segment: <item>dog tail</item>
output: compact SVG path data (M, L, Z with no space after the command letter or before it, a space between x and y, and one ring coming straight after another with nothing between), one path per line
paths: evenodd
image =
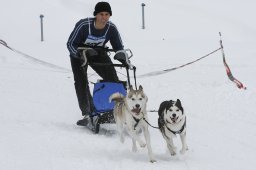
M113 102L111 101L118 102L123 102L125 97L124 95L118 92L113 94L109 97L109 103Z

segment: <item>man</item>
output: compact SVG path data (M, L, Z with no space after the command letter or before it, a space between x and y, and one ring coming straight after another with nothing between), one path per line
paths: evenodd
M108 19L112 16L111 5L107 2L98 2L95 7L94 16L96 17L82 19L77 23L69 38L67 43L67 47L70 53L70 59L75 83L74 83L80 109L82 112L83 119L79 120L76 125L86 126L90 122L90 118L94 111L94 106L92 100L88 83L87 70L87 64L84 68L80 66L84 63L78 51L78 47L82 47L86 45L92 47L105 47L105 44L110 41L110 43L114 51L123 50L123 46L121 38L116 26ZM117 82L118 80L115 68L112 66L91 66L102 79L106 81ZM105 50L100 48L96 48L97 54L96 56L87 56L88 63L113 63Z

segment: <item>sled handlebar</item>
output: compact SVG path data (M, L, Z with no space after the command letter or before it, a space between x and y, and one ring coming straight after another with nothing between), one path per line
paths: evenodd
M83 62L82 67L88 64L96 66L106 66L111 65L119 67L125 67L132 70L136 67L135 66L131 64L130 60L129 60L133 55L132 51L130 49L126 49L117 51L114 57L115 60L117 60L123 64L117 64L99 63L88 63L87 56L87 55L94 56L98 55L97 51L95 50L99 49L103 49L107 51L114 52L114 50L113 49L109 49L104 47L98 47L94 48L90 47L78 47L78 51L79 51L82 57Z
M86 46L78 47L78 50L80 50L92 49L97 50L103 50L107 52L115 52L115 50L113 49L111 49L107 47L98 46L92 47L94 46L90 46L84 45Z

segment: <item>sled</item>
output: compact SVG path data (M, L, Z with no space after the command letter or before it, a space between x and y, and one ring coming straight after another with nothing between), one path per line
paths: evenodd
M94 47L79 47L78 49L80 53L80 54L83 58L84 62L82 66L88 66L86 65L95 66L109 66L111 65L115 67L121 67L126 69L127 77L127 81L112 82L108 82L101 80L99 80L95 83L94 84L92 96L93 102L95 109L91 116L91 124L87 127L95 133L99 133L100 127L101 124L108 123L115 123L113 112L114 106L114 102L109 102L109 97L113 94L117 92L121 93L122 95L126 96L127 90L127 86L128 88L131 84L130 83L130 79L129 70L133 70L135 76L135 72L136 68L135 66L131 64L130 59L133 55L131 50L129 49L121 50L116 52L114 58L114 59L119 61L120 63L121 64L117 64L95 63L90 63L87 61L86 54L88 54L92 55L96 52ZM111 52L114 50L105 48L103 49L107 51ZM104 47L96 47L98 48L102 48Z

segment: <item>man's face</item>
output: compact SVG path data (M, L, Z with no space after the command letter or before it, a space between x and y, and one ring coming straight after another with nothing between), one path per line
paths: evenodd
M106 24L108 21L110 17L110 13L108 12L99 12L96 16L97 23L98 22L102 24Z

